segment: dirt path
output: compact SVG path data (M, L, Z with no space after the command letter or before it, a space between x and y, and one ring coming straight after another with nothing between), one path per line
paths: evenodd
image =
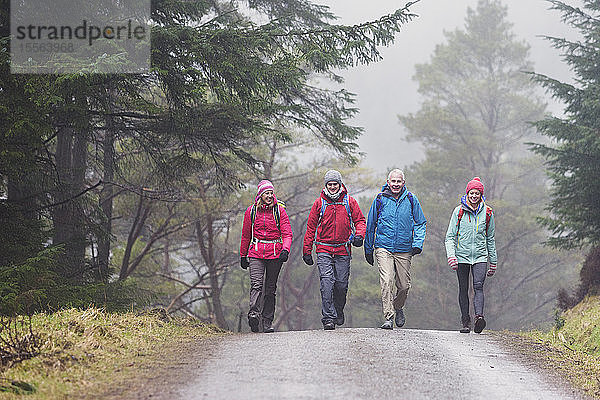
M447 331L401 330L385 331L373 328L346 328L333 331L305 331L268 334L238 334L215 339L209 343L182 351L180 365L173 365L156 381L149 381L145 387L139 388L136 398L163 399L229 399L234 398L257 399L362 399L385 398L426 399L470 399L478 397L488 399L584 399L559 377L541 369L511 347L501 344L508 339L492 334L463 334Z

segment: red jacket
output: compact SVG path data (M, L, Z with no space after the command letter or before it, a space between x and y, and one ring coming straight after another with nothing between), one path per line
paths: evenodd
M303 248L303 254L311 254L316 231L316 241L326 243L343 243L347 242L351 234L351 224L347 209L344 204L330 204L326 206L319 226L319 218L322 206L322 198L328 203L343 203L343 199L347 192L346 188L342 184L341 193L337 200L332 200L322 191L320 197L316 200L311 208L307 224L307 230L304 237ZM355 236L365 237L366 227L365 218L358 204L354 198L347 196L352 218L355 228ZM316 244L316 253L324 252L339 255L345 255L350 253L350 246L340 246L334 247L321 244Z
M254 227L252 227L251 216L252 205L245 212L243 223L240 250L240 256L264 259L273 259L278 258L282 249L290 251L293 235L289 218L285 210L286 209L277 203L280 213L280 223L281 233L278 227L273 212L273 208L262 205L257 207ZM254 228L254 238L260 240L275 241L273 240L282 239L276 243L251 243L252 239L252 228Z

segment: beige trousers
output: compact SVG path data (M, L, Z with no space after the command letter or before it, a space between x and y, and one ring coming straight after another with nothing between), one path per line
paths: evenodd
M410 268L411 264L411 253L392 253L385 249L376 247L375 252L380 274L380 283L384 318L389 319L393 318L395 314L395 310L399 310L404 306L411 284Z

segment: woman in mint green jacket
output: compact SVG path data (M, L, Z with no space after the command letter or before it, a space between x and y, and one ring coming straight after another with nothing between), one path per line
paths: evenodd
M445 242L448 264L457 274L459 286L459 302L462 326L460 333L469 333L471 328L471 318L469 314L469 275L472 275L474 294L473 302L475 314L474 332L479 333L485 328L486 323L483 315L484 301L483 287L486 276L493 276L496 270L497 260L494 216L491 208L485 204L484 187L479 177L476 177L467 184L466 193L461 199L461 204L454 209L447 230Z

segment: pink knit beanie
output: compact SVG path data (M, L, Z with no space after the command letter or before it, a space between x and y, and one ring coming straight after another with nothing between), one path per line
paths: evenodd
M481 181L479 177L475 177L470 181L469 181L466 187L466 193L468 194L470 190L477 189L483 196L484 190L484 186Z
M274 191L274 187L272 183L268 180L263 180L261 181L260 181L257 187L258 189L255 201L259 201L258 200L265 191L270 190Z

